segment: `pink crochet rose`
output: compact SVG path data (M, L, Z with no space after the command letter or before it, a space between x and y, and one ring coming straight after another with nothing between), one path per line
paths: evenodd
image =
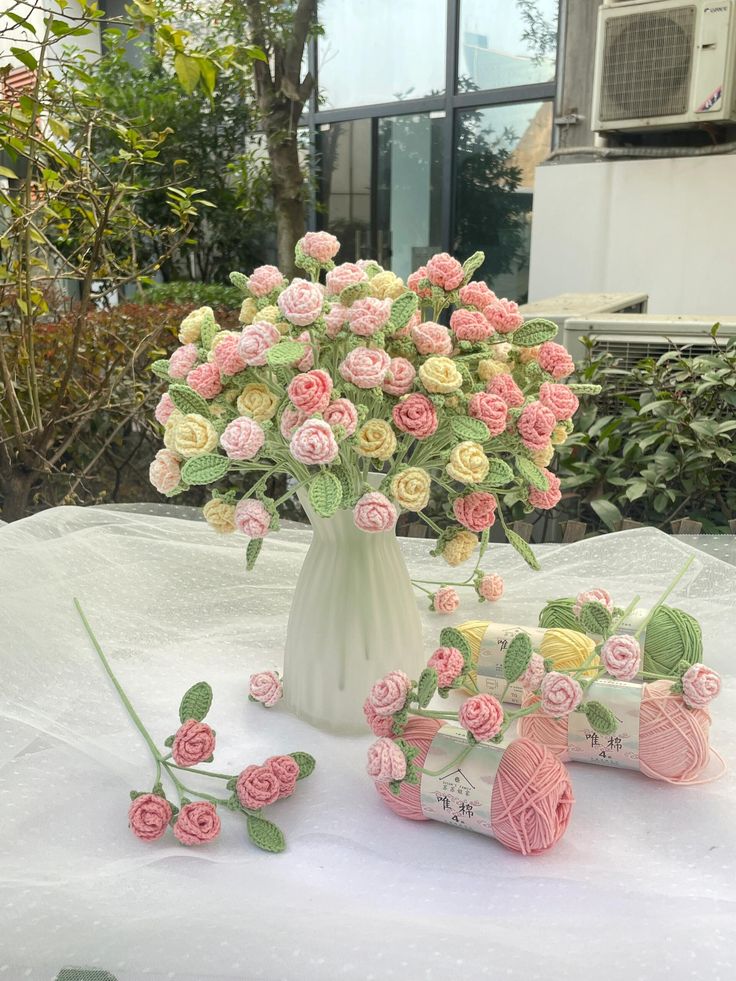
M240 353L240 337L234 334L223 337L215 346L212 354L214 363L223 375L230 376L237 374L245 368L246 364Z
M288 406L283 409L280 421L280 432L285 440L290 440L294 432L308 417L306 413Z
M505 298L500 299L496 298L484 308L484 314L489 323L500 333L505 334L511 333L519 328L524 322L523 317L519 312L518 304Z
M446 326L430 321L425 321L411 328L411 335L418 352L423 355L448 355L452 352L453 344L449 331Z
M432 597L433 607L435 611L441 614L449 614L455 611L459 605L460 599L455 589L449 586L445 586L437 590Z
M605 607L609 613L613 613L614 605L612 598L606 590L601 588L593 588L593 589L582 591L578 594L572 609L575 616L579 616L583 606L587 603L598 603Z
M419 285L420 281L427 279L427 270L425 266L422 266L414 272L410 274L407 280L407 285L408 289L416 293L420 299L429 299L431 296L431 288L427 286L423 287Z
M473 418L479 419L486 424L492 436L496 436L504 432L507 426L508 416L508 405L500 396L485 392L480 392L473 395L468 404L468 414Z
M177 765L186 767L193 766L208 759L213 755L215 747L215 734L208 724L191 719L185 722L176 732L172 747L172 757Z
M485 282L479 281L472 281L460 288L459 295L461 303L467 306L471 306L481 311L491 303L497 299L495 293L489 288Z
M450 317L450 326L458 340L464 340L472 342L479 342L485 340L493 334L494 330L481 312L464 309L456 309Z
M369 698L364 701L363 709L366 720L374 735L381 737L385 736L387 737L393 735L393 721L391 717L384 717L378 715Z
M285 278L279 269L272 265L265 265L255 268L248 280L248 287L252 295L257 298L265 296L274 290L280 288L285 282Z
M437 412L433 403L428 397L420 393L413 393L395 405L392 411L393 422L399 430L406 433L419 440L429 437L436 431L438 424Z
M166 449L160 449L149 467L149 480L159 493L168 494L176 488L180 481L180 460L173 452Z
M416 375L416 370L408 359L401 357L395 357L391 359L388 372L382 383L382 390L389 395L400 396L409 392L414 382Z
M265 507L260 501L252 499L242 499L235 508L234 521L236 529L252 539L259 539L265 537L269 531L271 520L271 516Z
M251 675L249 681L249 699L261 703L267 707L272 707L283 696L283 689L278 673L271 671L263 671Z
M381 386L390 367L390 358L386 351L376 348L358 347L349 352L339 367L340 375L347 381L359 388L364 389Z
M529 501L532 506L544 510L551 510L558 504L561 498L561 487L559 478L553 473L545 468L540 468L543 475L547 478L548 488L545 492L534 488L530 488L529 493Z
M266 364L266 354L269 348L277 344L281 336L278 330L274 325L264 321L260 321L244 328L238 343L238 353L245 363L250 366L262 366Z
M388 717L404 708L407 695L411 686L411 681L403 671L393 671L374 684L369 695L369 700L377 715L381 717Z
M188 385L204 399L211 399L217 396L222 390L222 386L220 376L220 371L216 364L206 362L194 368L187 374L186 379Z
M541 450L547 446L556 423L555 415L538 401L529 404L524 407L517 421L517 431L525 446L531 450Z
M323 294L320 286L300 278L294 278L291 283L278 297L277 304L282 314L288 321L296 326L305 327L315 322L321 314L324 300Z
M368 753L367 771L376 783L388 783L394 781L400 781L406 776L406 758L403 752L392 739L383 736L369 748Z
M332 380L325 370L317 369L296 376L292 379L287 388L287 394L296 408L310 414L323 412L329 403L333 385Z
M346 262L339 265L326 274L326 291L329 296L338 296L346 287L360 282L364 282L368 280L367 273L355 263Z
M347 436L352 436L357 428L358 418L358 413L355 405L348 398L339 398L327 406L323 413L323 418L333 429L338 426L342 426L345 430Z
M721 679L718 673L699 662L689 667L682 677L683 699L690 708L704 708L719 694L721 687Z
M172 378L184 378L196 363L198 359L198 351L195 343L190 343L177 348L172 354L169 359L169 373Z
M236 791L239 801L244 807L254 811L270 805L280 798L281 790L279 780L275 773L266 765L250 765L241 772L236 782Z
M565 348L561 345L551 341L547 341L542 344L539 350L538 359L540 366L557 380L567 377L574 371L574 362Z
M539 388L539 401L553 413L558 421L571 419L579 407L579 401L577 397L567 386L548 382L544 382Z
M541 685L541 697L542 711L547 714L556 718L571 714L581 702L583 694L580 684L568 675L553 671L545 675Z
M202 801L185 804L181 809L173 828L175 837L183 844L189 846L195 846L209 842L219 835L221 828L221 823L214 804Z
M250 417L242 416L230 422L220 436L220 444L230 459L241 460L249 460L254 458L263 446L265 439L265 434L259 423Z
M527 691L536 691L540 686L545 675L545 667L544 660L541 655L535 652L532 655L525 671L516 682Z
M505 586L503 578L497 574L488 574L483 576L478 585L478 593L484 599L491 602L499 600L503 595Z
M493 526L495 519L495 512L497 504L495 497L490 493L478 491L474 491L468 494L456 498L453 503L453 510L456 518L460 524L472 531L481 532Z
M348 320L348 308L338 303L333 303L330 310L325 317L325 323L326 327L325 332L327 337L334 339L346 324Z
M635 637L628 635L615 635L608 638L602 646L600 653L600 660L607 672L614 678L624 681L630 681L635 678L641 667L641 648Z
M395 526L397 519L397 512L391 501L380 492L375 491L364 494L358 501L353 510L354 523L360 530L370 533L375 533L390 530Z
M149 793L140 795L133 800L128 811L129 825L134 834L140 839L146 841L152 841L161 838L165 833L173 812L170 804L163 798L157 795Z
M470 697L460 708L458 716L460 725L471 733L477 741L481 741L493 738L500 732L504 721L504 713L501 703L494 696L487 694L481 694Z
M501 398L510 407L522 407L524 400L523 393L510 374L504 373L494 376L487 384L486 391Z
M348 320L349 328L354 335L370 337L386 326L391 314L391 299L382 300L371 296L356 301L348 309Z
M297 340L307 345L304 356L296 362L295 368L301 372L306 372L312 369L314 364L314 351L311 342L311 337L308 331L305 330L298 335Z
M434 668L437 673L439 688L450 688L453 683L464 671L464 658L458 649L450 646L437 648L428 661L428 667Z
M432 285L437 286L447 291L457 289L463 281L464 273L461 263L447 253L438 253L430 258L426 265L426 275Z
M294 791L300 772L299 766L295 759L290 755L271 756L266 760L263 765L269 768L276 777L279 783L280 793L280 798L284 798L290 796Z
M305 254L309 257L324 265L330 262L340 249L340 244L337 238L333 235L325 231L320 231L316 232L307 232L297 243Z
M164 392L161 396L154 413L156 419L161 425L165 425L174 410L175 407L168 392Z
M330 425L326 420L308 419L294 431L289 444L290 453L297 461L306 465L325 465L330 463L338 456L339 448Z

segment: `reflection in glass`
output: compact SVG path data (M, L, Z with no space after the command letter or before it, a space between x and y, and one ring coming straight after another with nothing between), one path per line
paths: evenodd
M339 108L419 98L445 91L446 0L373 0L369 3L347 2L343 0L320 0L318 9L319 21L325 33L318 40L318 74L321 108Z
M550 81L554 80L556 55L559 0L461 0L458 41L458 77L457 90L461 92L490 89Z
M551 140L552 102L537 102L467 111L458 114L456 140L455 217L454 253L463 258L479 249L486 253L486 261L480 272L498 294L522 302L527 300L532 194L535 167L548 155Z
M376 224L376 259L386 268L405 278L434 252L441 251L442 139L443 118L430 118L427 114L386 118L378 121Z
M320 174L320 200L322 204L321 226L337 236L342 244L338 261L353 261L371 256L371 119L322 126L317 136L317 155Z

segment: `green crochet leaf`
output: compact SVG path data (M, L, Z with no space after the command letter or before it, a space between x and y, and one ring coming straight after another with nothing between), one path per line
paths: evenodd
M246 570L251 571L255 564L260 553L263 542L263 538L259 538L250 540L246 550Z
M173 744L175 736L171 735L164 740L164 746L168 748L170 748Z
M394 796L398 796L401 791L401 783L398 781L391 781L388 785L390 791Z
M232 284L245 295L249 295L248 277L239 272L235 271L230 273L229 278Z
M182 384L175 384L170 386L168 392L175 407L185 414L198 414L207 419L211 418L208 404L202 397L187 386Z
M512 335L511 340L514 345L525 347L534 347L552 339L558 334L558 326L551 321L543 319L534 319L526 322L516 331Z
M547 478L540 468L531 461L523 457L517 457L515 462L517 469L521 475L531 487L540 491L548 491L549 483Z
M393 301L389 321L389 325L392 330L398 330L404 327L417 309L418 299L417 295L410 291L402 294Z
M340 293L339 297L340 303L344 306L350 306L356 300L361 299L370 295L370 287L369 283L365 281L361 281L350 285L344 288Z
M263 818L251 815L247 815L247 828L249 839L259 848L270 853L279 853L285 850L286 844L284 836L280 829L273 823Z
M150 366L150 370L157 376L167 380L170 380L169 369L169 361L166 359L160 359L153 362Z
M603 388L599 385L595 384L577 383L567 384L570 391L577 395L596 395L600 393Z
M461 416L452 416L450 419L450 425L455 435L462 440L470 440L482 443L487 441L490 437L490 433L486 424L480 420L469 417Z
M515 682L527 669L533 652L531 639L528 634L522 632L513 637L505 654L503 665L504 676L507 682Z
M188 460L183 466L181 472L182 479L190 485L206 485L222 478L228 471L230 467L230 460L226 456L209 453Z
M592 728L597 732L603 735L609 735L613 733L617 730L617 719L611 710L598 701L593 700L585 702L581 707L581 710L585 715Z
M484 483L493 487L498 486L503 486L511 482L514 478L514 473L511 467L504 461L498 458L490 458L488 475L485 479Z
M296 751L289 754L299 766L299 775L297 779L303 779L311 775L315 767L316 762L314 757L307 753L299 751Z
M508 542L513 546L531 568L538 572L540 567L532 549L528 543L510 528L505 528L504 532Z
M266 355L267 363L273 367L292 365L303 357L306 351L306 347L303 343L288 339L283 340L267 350Z
M683 658L678 663L675 668L674 677L680 678L692 667L692 663L687 660Z
M421 708L426 708L437 690L438 682L438 677L435 669L428 667L423 670L419 678L417 689L417 696L419 704Z
M460 631L453 627L445 627L440 634L440 646L455 647L462 655L465 662L465 669L468 670L472 665L472 652L469 643L465 637Z
M587 602L582 607L578 618L585 632L594 635L599 635L605 638L610 632L612 617L607 608L600 603L594 602Z
M212 690L208 682L199 682L191 687L183 696L179 708L179 719L183 723L189 720L202 721L210 709L212 701Z
M475 272L483 263L485 259L485 254L481 251L477 251L467 258L463 264L464 277L463 284L467 284L470 280Z
M214 337L218 332L218 326L214 319L214 316L207 314L203 322L201 328L200 341L205 350L209 351Z
M352 484L350 477L347 471L342 466L332 466L331 471L332 475L340 482L341 488L341 501L345 506L353 494Z
M330 517L339 509L342 499L343 491L341 482L334 474L328 471L321 471L311 483L309 489L309 499L318 514L325 518Z

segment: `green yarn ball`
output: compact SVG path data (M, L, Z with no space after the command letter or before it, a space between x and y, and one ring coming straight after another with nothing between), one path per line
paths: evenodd
M650 675L676 677L679 662L683 660L690 664L698 663L702 658L703 649L701 628L698 621L684 611L662 604L646 628L643 656L644 675ZM574 598L568 597L549 601L539 615L539 626L546 628L563 628L582 632L580 625L573 612Z

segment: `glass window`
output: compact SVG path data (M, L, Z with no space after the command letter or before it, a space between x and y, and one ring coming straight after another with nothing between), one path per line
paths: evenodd
M446 0L373 0L369 3L347 2L343 0L319 0L319 21L325 33L318 40L318 76L321 108L340 108L420 98L445 91Z
M343 244L339 256L340 261L354 261L359 258L371 258L371 119L365 119L321 126L317 135L317 155L320 177L321 226L337 236Z
M461 260L476 250L485 251L486 261L480 272L498 294L523 303L527 297L532 196L534 169L550 151L553 108L550 101L487 108L458 113L456 130L455 224L453 251Z
M492 89L554 80L555 72L559 0L461 0L458 39L458 72L457 91L462 92Z
M376 259L404 279L434 252L441 251L441 207L443 160L442 147L442 131L444 116L432 118L427 114L379 119L377 128Z

